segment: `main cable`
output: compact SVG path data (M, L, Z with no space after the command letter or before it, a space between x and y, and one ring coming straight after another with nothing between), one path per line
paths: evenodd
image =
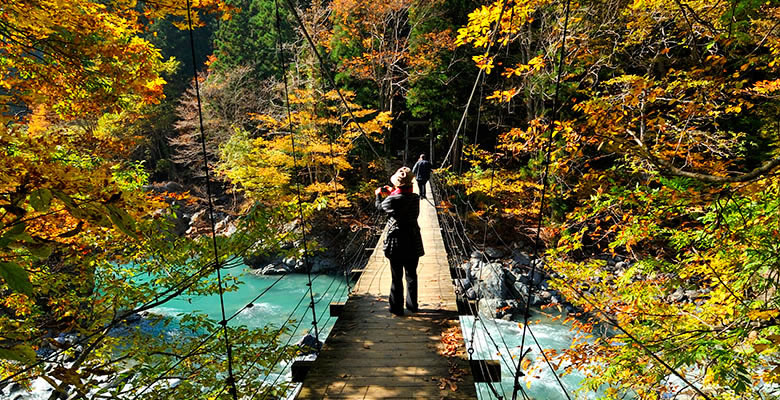
M288 7L298 23L315 56L318 60L322 71L325 72L325 77L337 93L341 101L345 107L352 120L355 124L371 150L378 158L382 158L374 148L367 134L357 119L343 94L337 86L330 70L326 65L325 60L317 49L317 47L307 30L304 23L291 0L285 0ZM275 0L276 5L278 0Z
M312 313L312 323L316 339L319 344L319 332L316 313L311 275L311 265L308 253L308 246L306 232L306 228L301 191L300 177L297 173L297 168L298 158L296 152L295 134L293 130L287 76L287 65L284 57L281 36L281 18L279 12L278 0L274 0L276 19L276 25L278 37L279 49L278 55L284 84L284 90L286 102L286 108L291 144L293 160L293 170L296 180L296 193L298 205L303 248L303 255L306 268L310 298L310 305Z
M456 131L452 142L441 164L442 168L446 164L456 142L459 137L459 134L464 125L465 120L478 85L484 71L483 69L480 69L477 75L465 108ZM491 47L495 44L497 36L501 26L501 22L508 3L507 0L503 0L502 7L499 14L496 25L496 28L492 35L492 37L488 44L485 54L486 55L485 59L488 60Z
M539 251L543 221L546 192L548 188L548 178L550 162L550 154L555 135L554 125L559 113L559 97L563 70L565 63L566 39L568 30L571 0L566 0L564 15L564 23L562 35L555 89L553 100L553 108L549 126L550 134L545 145L545 149L544 166L542 178L542 187L538 217L537 222L537 228L534 241L534 252L531 264L531 269L529 273L529 283L524 315L524 320L522 337L521 342L521 348L525 349L525 343L526 333L528 329L528 319L531 299L534 287L533 280L537 265L541 265L542 261L539 255ZM517 399L517 388L519 384L519 374L515 373L514 384L513 400ZM524 357L520 357L518 361L518 366L517 371L519 371ZM567 398L570 398L565 388L561 385L565 392Z
M217 242L216 237L216 224L215 220L210 178L210 174L204 129L201 98L200 96L196 54L195 50L191 11L191 0L186 0L188 29L190 42L190 47L193 65L193 73L197 104L200 138L204 162L204 170L206 182L206 187L211 230L211 236L215 261L215 269L217 274L220 305L222 319L219 324L222 325L226 348L227 358L228 377L226 383L230 388L229 390L234 400L238 400L238 395L235 384L235 379L233 374L232 355L232 351L229 333L227 326L226 315L224 301L224 289L222 284L221 269Z

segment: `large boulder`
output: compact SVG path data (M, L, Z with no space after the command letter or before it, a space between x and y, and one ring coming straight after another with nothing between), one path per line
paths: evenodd
M297 346L299 347L301 354L305 355L318 353L321 348L323 343L309 333L308 333L297 342Z
M277 256L271 256L266 254L260 253L247 253L242 258L244 264L248 266L252 269L260 269L264 268L270 264L275 264L280 263L282 259Z
M525 283L518 281L512 285L510 297L525 302L529 292L528 287Z
M473 282L477 282L481 274L481 270L484 264L484 262L479 259L473 258L467 262L464 266L467 274L467 278Z
M236 232L237 228L233 220L233 217L228 215L223 219L219 221L215 224L215 229L218 234L224 236L230 236Z
M542 270L538 267L537 267L533 272L531 279L531 283L535 286L537 287L541 286L543 282L547 279L547 274Z
M312 273L325 273L339 270L341 266L335 259L327 257L322 256L318 256L313 258L312 263Z
M492 263L483 265L480 271L477 275L475 280L478 291L481 298L489 298L506 299L509 293L509 285L507 282L507 273L506 271L501 263Z
M173 193L180 193L186 190L181 184L172 181L164 182L141 186L143 191L150 191L156 193L166 193L164 192Z

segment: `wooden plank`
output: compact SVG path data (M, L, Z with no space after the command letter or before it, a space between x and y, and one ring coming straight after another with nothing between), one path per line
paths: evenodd
M311 369L305 380L306 386L317 384L324 381L331 382L345 375L365 377L391 377L399 379L409 376L428 376L433 375L440 376L444 376L449 373L449 366L410 367L406 366L375 367L367 368L363 367L341 366L340 368L329 371L323 371L318 364L315 368Z

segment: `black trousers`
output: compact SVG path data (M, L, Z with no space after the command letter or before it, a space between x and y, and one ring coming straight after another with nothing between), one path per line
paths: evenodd
M426 185L428 180L417 180L417 182L419 190L419 195L424 198L426 197Z
M418 302L417 293L418 295L417 269L419 257L411 258L390 258L391 276L392 281L389 295L390 311L395 314L403 314L404 308L404 286L403 282L404 272L407 286L407 294L405 304L407 309L413 312L418 311Z

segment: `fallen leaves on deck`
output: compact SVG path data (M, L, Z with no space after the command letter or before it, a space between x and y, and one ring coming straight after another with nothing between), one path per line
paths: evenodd
M464 355L463 338L460 327L457 325L444 330L441 334L441 342L442 346L440 352L443 355L449 357L454 357Z

